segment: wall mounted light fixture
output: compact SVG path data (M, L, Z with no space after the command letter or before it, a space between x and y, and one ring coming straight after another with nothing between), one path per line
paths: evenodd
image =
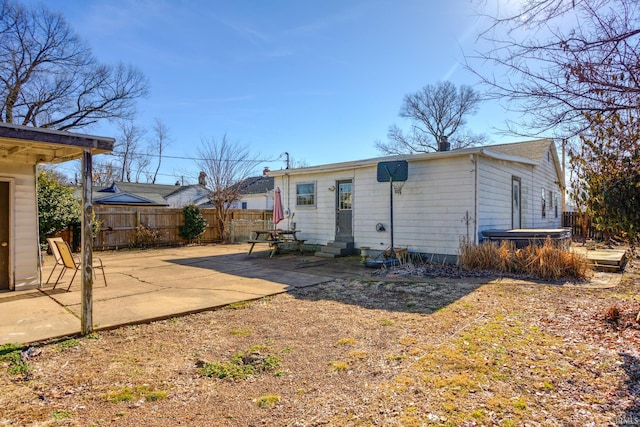
M333 185L329 187L328 190L331 191L335 191L335 186Z

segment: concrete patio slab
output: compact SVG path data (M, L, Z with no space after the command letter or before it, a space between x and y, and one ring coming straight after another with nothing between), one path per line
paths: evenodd
M323 283L338 277L353 277L363 273L363 269L356 259L346 260L318 260L311 256L284 254L269 259L269 251L255 252L248 256L248 245L207 245L162 249L96 252L94 256L101 258L104 264L108 283L106 287L99 271L93 286L93 322L97 330L167 318L216 308L237 302L255 299L284 292L293 288ZM68 271L54 290L53 283L44 284L42 290L0 293L0 344L9 343L23 344L80 333L80 278L76 277L69 292L65 291L73 273ZM53 257L45 257L43 278L47 278L54 265Z

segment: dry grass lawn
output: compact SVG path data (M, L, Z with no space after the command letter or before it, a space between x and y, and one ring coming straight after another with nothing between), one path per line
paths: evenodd
M89 337L45 343L32 348L21 365L5 347L0 378L0 424L50 426L173 426L464 426L487 425L601 426L640 423L640 326L636 320L640 275L630 270L617 288L605 289L552 285L516 280L363 277L359 280L333 282L220 310L99 333Z

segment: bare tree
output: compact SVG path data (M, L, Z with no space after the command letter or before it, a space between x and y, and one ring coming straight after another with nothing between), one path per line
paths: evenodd
M164 151L170 144L172 142L168 126L160 119L156 118L154 122L153 131L152 146L151 148L154 152L154 154L158 159L155 171L152 176L151 183L155 184L161 165L163 153Z
M206 185L211 191L210 199L216 212L217 221L215 226L219 235L223 241L228 241L228 236L225 229L225 225L228 221L230 207L241 197L240 188L236 184L255 174L261 161L256 155L252 155L248 147L229 140L226 134L220 139L210 138L201 140L201 146L198 150L198 159L197 164L206 175Z
M93 55L90 49L71 28L61 14L52 12L42 6L25 6L11 0L0 0L0 122L64 130L84 127L103 119L113 119L130 118L134 112L136 100L148 93L148 80L137 68L121 64L114 66L100 64Z
M505 15L495 14L489 17L492 24L479 36L493 46L468 59L468 66L480 76L490 89L492 98L508 100L507 109L526 114L530 119L516 124L526 126L530 135L554 131L564 137L575 135L591 127L589 118L629 110L637 110L640 104L640 4L635 0L532 0L522 3L518 12ZM482 73L474 62L479 59L484 66L489 65L494 73Z
M129 182L133 181L132 177L136 177L136 183L140 175L145 169L148 164L148 159L146 155L142 153L141 141L147 131L130 121L120 121L118 124L120 135L116 142L113 154L117 156L120 160L121 166L120 180Z
M407 133L395 125L390 126L388 133L388 143L377 141L376 148L385 154L405 154L434 151L449 149L449 145L453 148L462 148L483 143L486 138L482 135L476 135L464 130L467 116L476 112L481 99L478 93L473 90L470 86L462 85L458 88L451 82L445 81L432 85L427 85L417 92L405 95L399 116L411 120L411 130Z
M101 162L99 161L93 163L93 167L92 176L93 185L100 187L105 187L113 183L117 179L118 179L121 168L116 164L112 161Z

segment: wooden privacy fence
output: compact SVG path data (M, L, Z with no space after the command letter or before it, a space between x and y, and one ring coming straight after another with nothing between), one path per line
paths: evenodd
M182 209L166 208L127 207L101 206L97 204L94 208L97 221L101 221L101 227L94 241L94 248L103 250L134 246L138 243L144 246L158 246L184 244L188 242L180 236L179 227L185 224ZM229 220L225 228L232 242L238 242L248 239L251 231L270 227L272 211L268 210L231 210ZM205 243L222 241L215 226L217 219L215 209L204 209L200 210L207 223L206 229L199 241Z
M579 212L563 212L563 227L570 228L573 236L579 236L585 239L599 239L602 237L602 233L597 231L593 225L591 220L588 214Z

